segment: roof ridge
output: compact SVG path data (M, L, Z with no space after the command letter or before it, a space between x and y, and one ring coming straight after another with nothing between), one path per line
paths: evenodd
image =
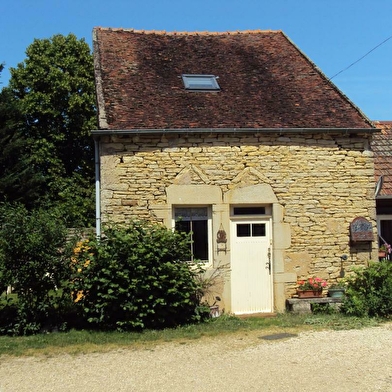
M269 30L271 29L263 30L259 29L253 30L241 30L221 32L207 31L195 31L191 32L187 31L176 31L154 30L143 30L145 29L140 30L131 28L122 28L100 27L95 27L94 30L119 31L130 32L138 34L146 34L169 35L187 35L191 36L206 35L233 35L250 34L273 33L282 33L282 30Z

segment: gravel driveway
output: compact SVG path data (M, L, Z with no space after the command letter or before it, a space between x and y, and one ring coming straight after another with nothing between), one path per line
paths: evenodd
M49 391L76 392L168 391L172 392L201 391L243 392L248 391L288 391L292 392L323 391L392 391L392 323L378 327L346 331L306 332L294 337L278 340L264 340L262 331L253 331L244 336L238 335L202 339L193 341L159 344L140 348L74 356L62 355L51 357L25 357L21 358L5 357L0 358L0 392Z

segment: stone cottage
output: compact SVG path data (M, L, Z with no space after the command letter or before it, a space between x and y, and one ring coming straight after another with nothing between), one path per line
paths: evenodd
M225 311L241 314L284 311L286 299L295 293L297 279L318 276L332 282L355 265L364 265L373 257L377 257L374 166L371 139L376 129L361 111L280 31L244 31L220 33L184 33L95 28L93 34L96 86L100 129L93 131L96 148L97 168L97 229L100 234L101 220L125 223L133 218L161 222L168 227L192 232L192 257L203 261L208 269L219 281L215 292L221 297L220 305ZM355 235L365 227L365 236L353 236L353 226Z

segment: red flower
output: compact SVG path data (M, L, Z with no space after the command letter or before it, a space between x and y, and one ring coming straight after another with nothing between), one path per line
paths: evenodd
M301 280L297 282L298 284L298 289L301 290L309 290L320 291L325 287L327 286L327 282L323 279L318 277L311 277L306 280Z

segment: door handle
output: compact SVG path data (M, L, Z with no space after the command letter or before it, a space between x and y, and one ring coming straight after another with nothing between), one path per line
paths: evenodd
M266 268L268 268L269 272L270 275L271 273L271 249L269 246L267 256L268 257L268 261L266 263Z

